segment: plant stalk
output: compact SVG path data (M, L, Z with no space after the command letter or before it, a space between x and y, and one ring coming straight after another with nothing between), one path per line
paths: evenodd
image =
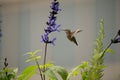
M113 44L112 40L108 46L107 46L103 52L102 58L103 57L108 48ZM113 38L116 39L118 35L118 34Z
M112 44L112 41L105 49L103 52L103 56L107 50Z
M39 66L39 64L36 58L35 60L36 64L37 64L40 75L41 79L43 80L42 72Z
M45 66L46 62L47 50L47 44L49 43L45 43L45 52L44 57L44 61L43 65L44 65L43 71L45 72ZM45 80L45 75L43 75L43 80Z

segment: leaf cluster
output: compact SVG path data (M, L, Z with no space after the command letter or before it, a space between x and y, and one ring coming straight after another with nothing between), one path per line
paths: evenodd
M41 77L42 76L44 75L44 71L43 70L44 68L47 69L53 66L55 66L51 63L47 63L44 65L39 64L38 61L39 60L41 59L41 56L37 56L37 52L38 53L41 51L39 50L34 50L36 51L26 53L25 55L29 55L29 58L25 61L28 62L34 61L36 64L37 65L31 65L25 68L22 73L18 76L18 80L30 80L31 77L36 74L39 74L38 72L40 72ZM39 70L40 71L38 71L38 70Z
M93 56L89 65L85 68L84 67L84 71L81 73L82 77L83 80L101 80L103 75L105 75L103 73L104 67L105 69L104 60L104 56L106 52L108 52L113 53L112 49L108 48L104 49L104 36L105 38L104 29L104 19L102 19L100 25L101 23L101 29L100 29L98 38L96 39L96 43L94 51Z
M37 56L36 54L40 52L40 50L36 50L33 52L29 52L24 55L29 55L29 57L26 61L26 62L35 61L41 59L41 56Z
M10 68L7 68L0 70L0 80L12 80L16 78L16 76L18 69L16 68L14 69Z
M63 67L59 66L54 66L52 67L47 70L46 70L44 74L51 80L60 80L56 77L59 77L55 74L61 75L59 76L63 79L61 80L66 80L68 75L68 73Z

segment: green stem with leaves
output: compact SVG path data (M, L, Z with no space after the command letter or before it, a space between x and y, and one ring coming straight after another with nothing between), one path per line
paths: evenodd
M41 79L43 80L42 72L39 66L39 64L36 58L35 60L36 64L38 67L38 68L40 75Z

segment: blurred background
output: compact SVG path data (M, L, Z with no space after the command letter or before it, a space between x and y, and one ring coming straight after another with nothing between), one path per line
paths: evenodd
M99 24L101 19L104 18L105 24L105 46L110 43L110 40L115 36L117 32L120 27L120 0L59 0L62 11L61 10L57 16L57 24L61 24L61 29L65 29L67 28L73 30L77 29L78 28L84 31L76 35L76 38L78 42L78 46L72 43L66 38L66 34L63 32L56 33L51 36L57 36L57 39L55 43L55 46L51 45L48 46L47 61L51 61L57 65L63 66L64 67L68 69L71 69L78 65L83 61L88 61L91 59L95 43L95 40L98 34L100 28L100 24ZM10 67L18 67L20 72L27 66L35 63L25 63L25 60L29 57L27 56L23 56L25 53L39 49L43 50L38 54L42 56L43 56L44 52L44 43L41 42L41 36L44 32L44 28L46 28L46 23L49 19L48 20L49 12L51 11L50 7L49 7L52 0L0 0L0 18L1 24L0 22L0 27L2 31L2 36L0 39L0 59L2 60L6 57L8 58L8 62ZM106 54L105 59L105 63L107 67L105 70L105 74L104 75L103 80L120 80L120 44L115 44L110 47L114 50L115 54ZM42 59L40 62L42 63Z

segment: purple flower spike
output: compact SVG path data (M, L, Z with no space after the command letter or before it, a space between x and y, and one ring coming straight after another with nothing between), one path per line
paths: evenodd
M49 21L46 22L47 26L47 27L45 30L44 28L45 34L41 36L42 38L42 42L46 43L50 43L54 45L56 44L54 43L56 39L56 38L51 39L53 40L49 40L49 34L56 31L59 32L58 28L61 26L56 24L57 17L55 16L59 13L57 12L61 10L59 6L60 5L58 1L57 0L53 0L53 3L52 1L50 8L53 10L50 12Z

